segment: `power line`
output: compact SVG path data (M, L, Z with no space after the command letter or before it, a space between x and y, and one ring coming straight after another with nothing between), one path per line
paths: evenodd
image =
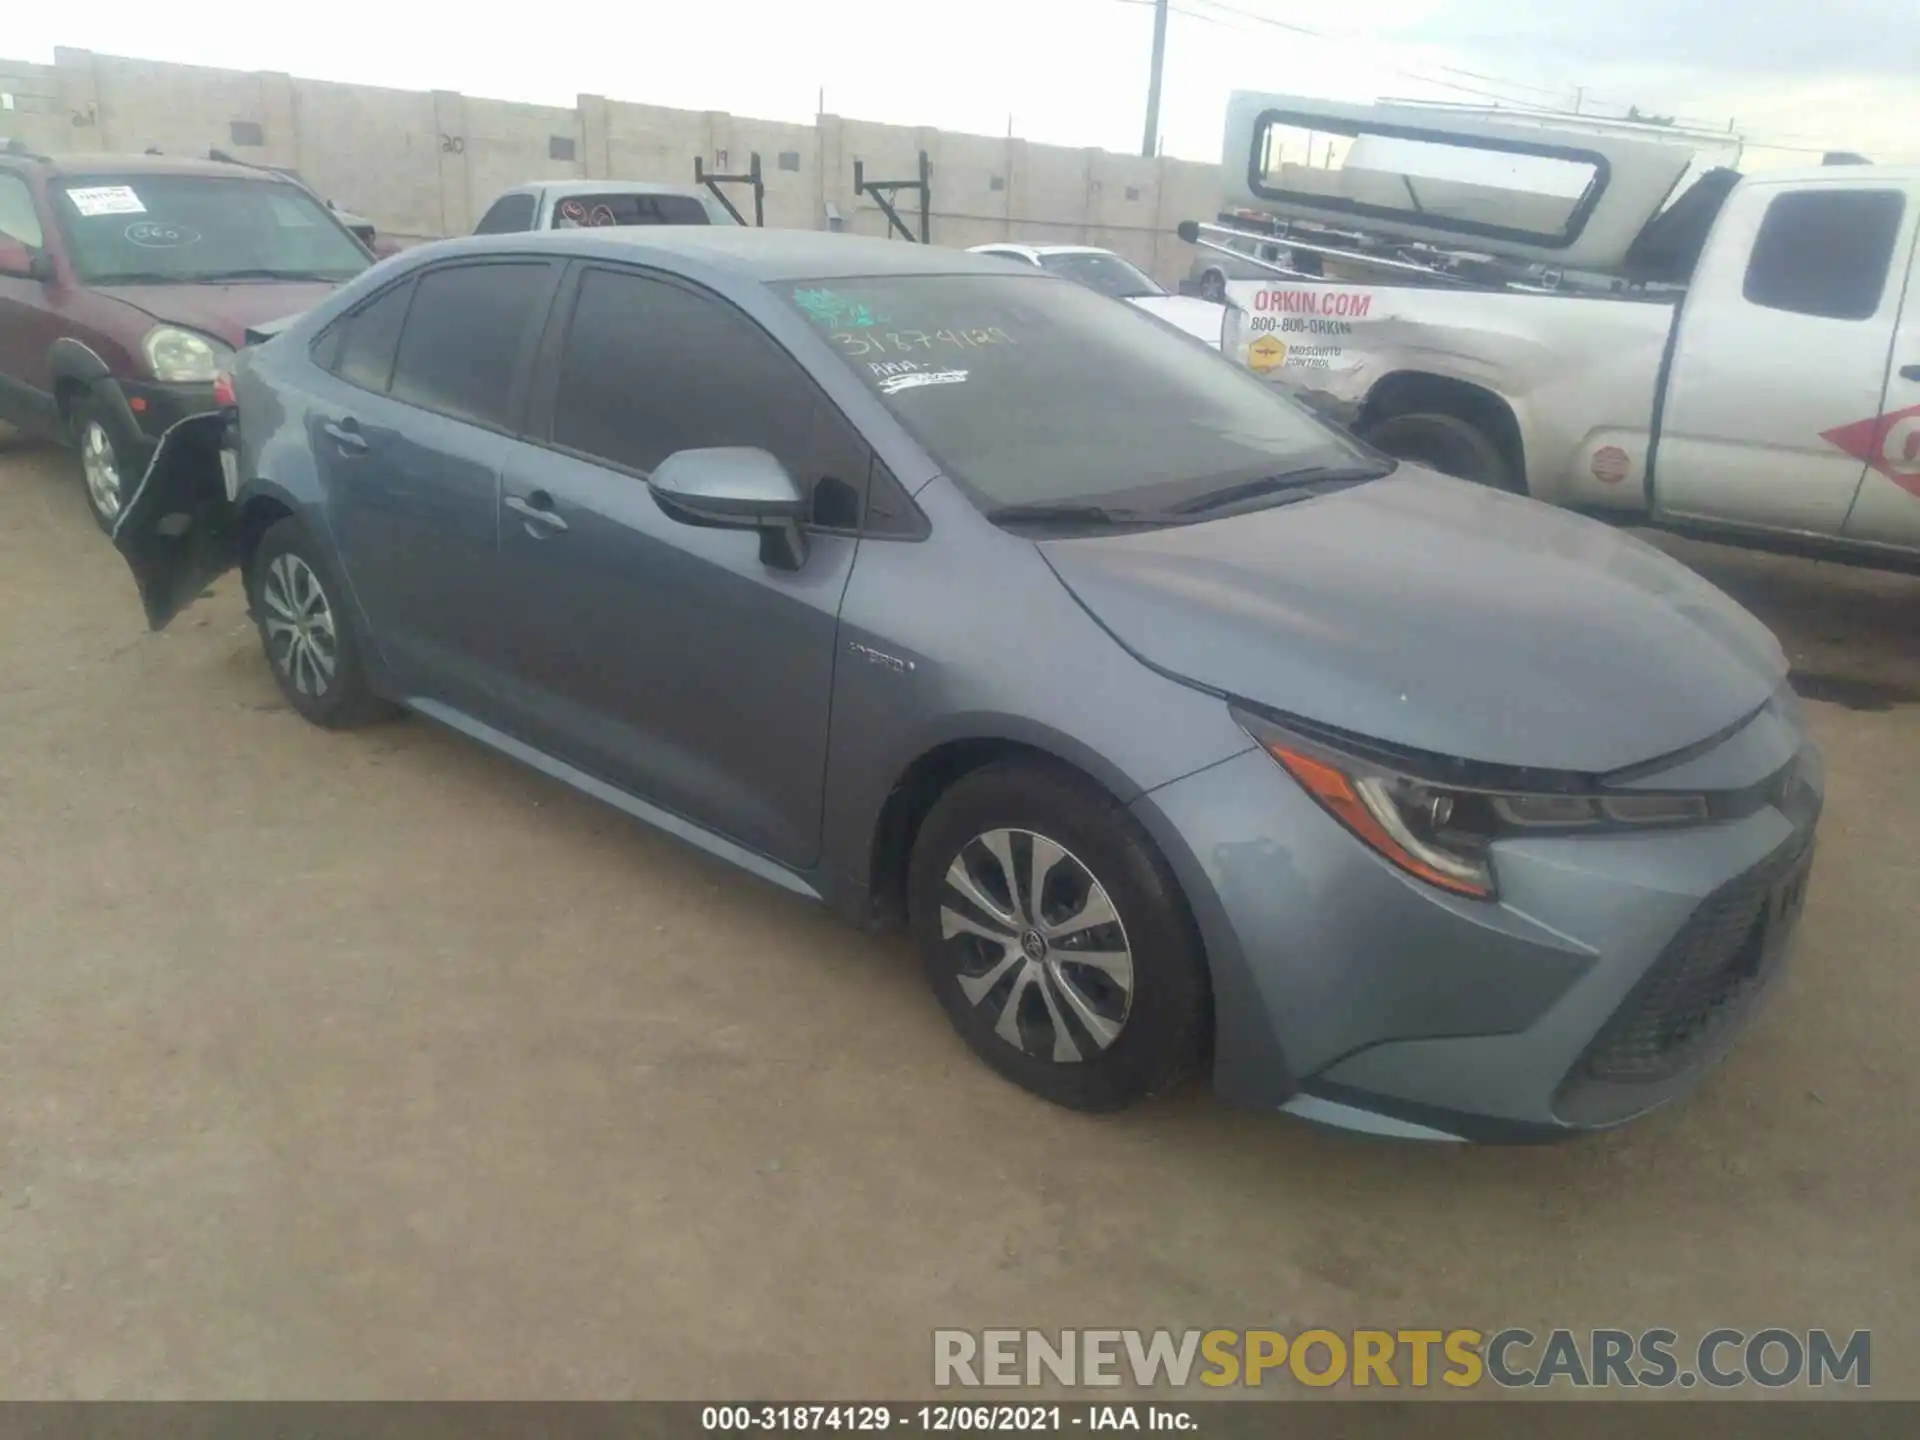
M1194 0L1231 15L1282 31L1299 34L1331 44L1350 44L1352 39L1333 35L1304 26L1222 4L1217 0ZM1402 77L1481 98L1509 104L1532 103L1520 100L1513 95L1493 92L1399 66L1386 65L1381 67ZM1173 13L1228 29L1249 31L1246 25L1176 4L1169 6ZM1520 82L1510 82L1491 77L1475 76L1489 83L1564 95L1564 90L1554 91ZM1155 5L1158 0L1111 0L1111 3L1147 6Z
M1807 154L1824 154L1836 148L1835 143L1813 143L1817 137L1781 131L1777 140L1739 130L1736 118L1723 133L1717 124L1678 115L1675 126L1717 134L1724 133L1749 147ZM1337 35L1216 0L1188 0L1197 5L1267 27L1334 44L1353 44L1354 37ZM1502 104L1540 106L1535 102L1461 84L1409 68L1387 65L1381 67L1397 75ZM1436 63L1430 68L1502 87L1561 97L1567 96L1567 88L1547 87ZM1170 4L1172 13L1224 28L1247 31L1249 27L1179 4ZM1586 94L1580 86L1585 103L1624 112L1634 110L1638 106ZM1152 6L1159 0L1112 0L1112 3Z

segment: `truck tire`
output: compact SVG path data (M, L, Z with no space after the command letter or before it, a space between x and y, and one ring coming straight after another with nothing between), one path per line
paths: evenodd
M1517 476L1500 446L1475 423L1444 412L1412 412L1391 415L1364 428L1363 437L1377 448L1398 459L1423 464L1442 473L1498 489L1524 493L1524 482Z

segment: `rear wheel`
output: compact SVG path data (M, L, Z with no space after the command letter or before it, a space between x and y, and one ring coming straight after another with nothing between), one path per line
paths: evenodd
M975 1053L1005 1077L1056 1104L1087 1111L1117 1110L1165 1089L1192 1070L1203 1053L1210 1015L1204 957L1176 885L1144 831L1124 807L1089 782L1040 764L1008 761L965 776L942 797L921 828L911 859L909 902L915 938L930 981L951 1022Z
M386 717L393 708L373 694L362 664L358 642L344 607L344 595L330 567L296 520L283 519L265 531L246 573L251 607L274 678L286 700L307 720L328 728L348 728Z
M111 534L121 512L141 479L107 415L107 408L89 394L75 401L69 419L74 442L78 452L87 500L96 522L104 532Z
M1477 425L1458 416L1441 412L1419 412L1391 415L1366 427L1365 438L1379 449L1399 459L1424 464L1445 474L1508 491L1521 490L1521 483L1499 444Z

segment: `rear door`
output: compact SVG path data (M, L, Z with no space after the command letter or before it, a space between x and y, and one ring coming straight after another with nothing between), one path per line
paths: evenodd
M310 442L321 469L337 550L381 652L403 696L433 698L475 714L487 715L496 686L492 650L497 598L499 475L521 446L516 437L532 353L560 267L542 260L504 259L450 264L431 268L360 309L335 352L322 353L341 383L316 399Z
M1871 169L1847 169L1844 178L1775 183L1745 181L1728 198L1682 307L1654 462L1654 499L1658 512L1819 535L1839 536L1860 488L1866 461L1829 437L1836 428L1877 414L1916 221L1901 187L1874 180Z
M1906 270L1904 300L1893 341L1885 391L1876 417L1829 433L1828 440L1864 458L1867 470L1844 531L1847 538L1920 550L1920 241L1916 241Z

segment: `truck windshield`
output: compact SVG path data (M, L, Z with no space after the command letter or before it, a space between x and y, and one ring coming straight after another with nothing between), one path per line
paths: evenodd
M1188 508L1206 496L1271 476L1378 466L1375 458L1269 385L1142 312L1084 288L1037 275L932 275L784 282L779 291L819 329L843 359L936 460L983 508L1074 503L1159 512Z
M362 248L309 193L291 184L268 179L144 173L125 177L93 176L65 181L59 188L58 208L74 268L82 280L96 284L136 280L143 283L205 283L223 280L347 280L373 263Z

